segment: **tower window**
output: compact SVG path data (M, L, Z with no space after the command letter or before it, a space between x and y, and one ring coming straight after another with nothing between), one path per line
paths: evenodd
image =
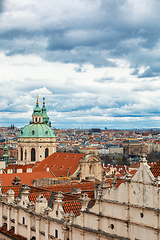
M34 148L32 148L31 151L31 161L36 161L36 153Z
M59 230L55 229L55 238L58 238L58 231Z
M23 148L21 148L21 161L23 161Z
M45 151L45 158L47 158L49 154L48 148L46 148Z
M24 225L25 223L25 218L23 216L22 221Z
M27 160L27 150L25 150L25 160Z

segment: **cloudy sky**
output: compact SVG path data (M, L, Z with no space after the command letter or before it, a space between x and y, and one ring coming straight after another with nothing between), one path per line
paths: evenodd
M76 128L80 127L87 128L95 127L122 128L141 128L160 127L160 4L160 0L39 0L0 0L0 126L8 126L13 123L20 128L31 121L31 115L36 102L36 95L39 95L40 106L42 106L42 98L46 97L46 105L53 128Z

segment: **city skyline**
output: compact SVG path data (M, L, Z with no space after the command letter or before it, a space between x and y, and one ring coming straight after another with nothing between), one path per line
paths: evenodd
M13 5L11 0L0 0L0 61L1 65L0 72L0 103L0 126L8 126L12 124L20 128L30 122L33 109L36 103L36 97L38 93L41 107L45 96L47 112L54 128L77 128L81 126L88 129L93 127L122 129L145 128L160 128L160 63L160 35L159 26L160 18L159 14L160 2L156 0L151 1L147 0L137 1L125 0L117 1L105 0L65 1L60 0L22 1L15 0Z

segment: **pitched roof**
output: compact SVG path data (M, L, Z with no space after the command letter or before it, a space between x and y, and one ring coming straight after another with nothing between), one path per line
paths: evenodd
M158 161L157 162L151 169L151 171L154 176L155 177L160 176L160 160Z
M10 169L14 170L14 172L17 172L18 169L22 169L22 172L27 172L25 171L29 168L32 168L34 164L21 165L13 164L9 164L9 165L5 170L6 172L9 168Z
M12 238L10 239L21 240L26 240L28 239L18 234L16 234L15 235L14 230L10 229L12 230L7 231L7 225L5 225L1 227L0 230L1 233L9 237L9 239Z
M46 178L54 178L52 174L49 172L42 172L44 173L40 172L32 172L30 173L18 173L2 174L1 173L0 178L2 182L2 186L11 186L14 178L17 176L18 176L21 181L22 184L27 184L31 186L33 185L33 180L37 179Z
M33 168L33 172L45 172L47 169L52 172L55 176L56 177L61 177L62 175L65 177L66 177L68 173L70 177L72 175L77 171L79 165L79 161L85 156L84 154L68 153L58 153L56 152L54 153L42 161L38 163L35 164Z
M12 186L14 185L10 186L3 186L2 189L2 193L6 194L9 189L12 189L15 193L14 198L19 197L19 195L21 191L22 185Z
M128 167L130 168L134 168L138 169L140 166L140 162L134 162Z

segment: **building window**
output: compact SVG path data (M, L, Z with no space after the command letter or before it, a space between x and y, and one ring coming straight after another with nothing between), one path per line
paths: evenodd
M58 238L58 231L59 230L55 229L55 238Z
M34 148L32 148L31 151L31 161L36 161L36 153Z
M56 217L58 217L58 210L56 210Z
M23 225L25 225L25 218L23 216L22 221Z
M23 161L23 148L21 148L21 161Z
M36 121L37 123L37 119L36 117Z
M47 158L49 154L48 148L46 148L45 151L45 158Z
M142 213L140 213L140 217L143 218L144 216L144 214Z
M114 229L114 225L112 224L110 225L111 229Z
M25 160L27 160L27 150L25 150Z
M89 168L89 174L92 174L92 165L90 165Z
M39 122L41 122L41 119L39 117Z

